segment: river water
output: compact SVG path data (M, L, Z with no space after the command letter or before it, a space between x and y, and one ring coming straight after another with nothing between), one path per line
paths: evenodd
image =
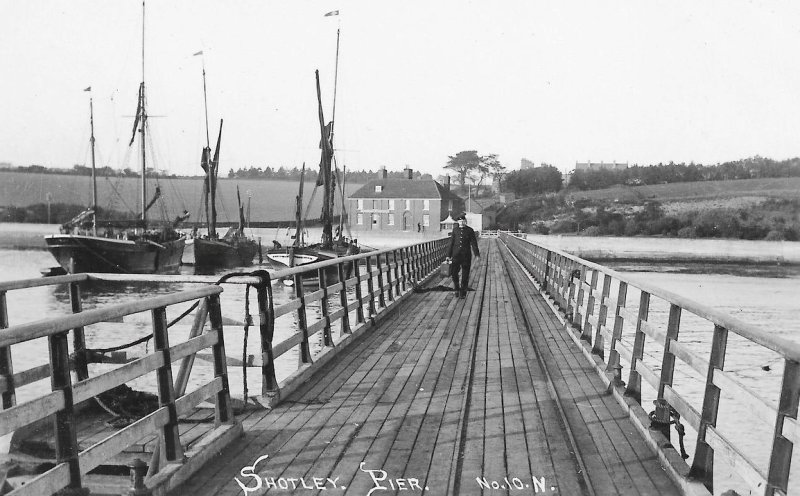
M765 329L776 336L800 343L800 320L796 317L800 308L800 267L788 266L693 264L618 264L610 264L615 270L663 288ZM725 369L734 371L739 379L775 404L782 371L781 363L774 354L764 352L760 347L744 344L741 352L732 353L735 343L729 343L729 359ZM67 286L62 285L11 291L7 294L10 325L71 313ZM101 283L83 288L83 309L141 298L143 291L149 296L191 288L191 284L148 285L115 283ZM0 250L0 281L40 277L39 269L56 265L47 250ZM103 348L131 341L150 332L149 314L138 314L125 319L125 323L105 325L105 330L95 325L86 329L87 347ZM751 454L762 467L768 460L770 430L747 418L746 413L735 411L732 437L752 448ZM228 325L224 329L227 355L241 360L244 355L254 355L259 363L260 347L257 325L251 328L246 345L242 326ZM39 340L11 347L15 372L48 362L46 342ZM222 298L223 316L242 322L245 312L244 286L226 285ZM697 342L699 355L707 356L712 329L708 325L684 331L682 318L681 341ZM278 359L276 366L279 381L297 369L297 351L293 350ZM277 320L275 342L279 342L296 331L295 315L291 313ZM209 363L197 361L191 377L189 389L210 379L213 373ZM233 396L241 397L244 392L244 369L238 366L228 366ZM26 401L49 389L49 380L16 391L18 402ZM248 395L258 394L261 388L260 368L250 368L246 370ZM278 283L273 286L276 307L293 296L294 289ZM184 340L192 317L170 331L170 339L179 342ZM688 393L695 405L702 400L702 380L696 377L687 379L695 382ZM154 380L148 377L129 384L132 388L154 391ZM132 355L142 355L153 345L148 343L128 349ZM114 367L110 365L92 364L90 374L95 375ZM250 312L258 323L255 292L250 295ZM189 305L177 305L167 311L170 320ZM748 494L740 483L729 481L720 487L736 487L741 494ZM309 319L312 323L320 311L318 306L309 306ZM313 349L321 349L319 333L312 344ZM659 320L659 309L652 309L651 320ZM194 267L182 267L182 273L192 274ZM646 393L642 398L646 409L651 399ZM115 326L120 330L115 332L107 329ZM676 374L676 384L682 375Z

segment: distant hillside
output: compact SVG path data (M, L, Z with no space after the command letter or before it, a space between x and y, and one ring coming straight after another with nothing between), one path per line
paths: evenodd
M520 199L510 204L498 214L498 226L545 234L626 235L668 236L690 238L719 238L800 241L800 177L785 178L753 179L662 184L651 186L618 186L600 190L564 192Z
M660 201L685 200L700 200L754 196L791 199L800 197L800 177L790 177L786 178L773 178L709 181L690 182L650 185L630 186L619 185L606 189L568 192L568 197L574 200L579 199L633 201L648 199L652 199Z
M218 217L221 222L237 220L236 187L240 189L243 204L247 205L248 196L251 196L251 221L256 222L293 221L295 214L295 197L298 192L298 182L288 181L220 178L218 185ZM51 203L89 205L91 201L91 181L86 177L71 175L39 174L15 172L4 172L0 177L0 207L24 207L48 202L48 193ZM163 178L159 182L167 215L171 219L186 209L191 215L190 221L197 220L202 207L202 178ZM99 206L106 209L133 213L138 211L140 182L138 178L118 177L99 177L97 181ZM309 210L309 219L320 217L322 192L318 191ZM312 181L304 184L304 204L307 208L315 185ZM148 179L148 201L155 190L156 179ZM362 184L346 184L346 194L350 194L363 185ZM151 210L156 218L161 207L155 206Z

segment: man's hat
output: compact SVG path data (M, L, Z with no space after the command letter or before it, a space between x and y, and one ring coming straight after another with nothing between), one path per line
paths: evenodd
M461 220L466 220L466 213L462 213L455 217L455 219L456 221Z

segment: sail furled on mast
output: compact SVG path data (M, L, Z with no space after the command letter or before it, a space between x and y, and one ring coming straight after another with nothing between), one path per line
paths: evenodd
M322 214L320 219L323 227L321 243L323 247L328 248L332 245L333 239L332 231L333 211L332 201L334 197L331 165L333 154L333 148L331 140L331 131L333 126L333 122L325 125L322 103L319 76L319 70L315 71L316 77L316 86L318 101L318 113L321 136L320 145L321 150L320 171L317 184L324 186ZM321 184L319 178L323 178Z
M137 108L133 125L132 133L132 137L130 141L129 146L133 145L136 135L138 126L142 116L143 111L144 89L144 82L142 82L139 87Z

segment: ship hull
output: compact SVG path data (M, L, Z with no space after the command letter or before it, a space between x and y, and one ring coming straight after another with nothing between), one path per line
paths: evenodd
M223 240L196 238L193 240L194 250L194 262L195 266L208 268L219 267L230 267L247 266L252 265L254 257L258 252L258 243L249 239Z
M167 273L178 273L185 243L183 238L158 243L147 241L136 241L79 235L62 234L45 237L48 249L63 269L70 273L92 272L138 274Z

